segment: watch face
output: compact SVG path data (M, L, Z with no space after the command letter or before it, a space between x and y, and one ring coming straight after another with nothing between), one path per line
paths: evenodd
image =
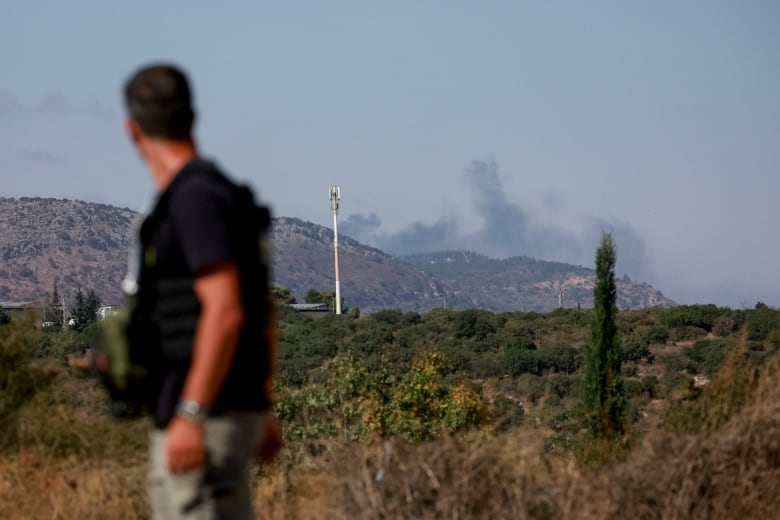
M194 422L203 422L207 416L207 411L196 402L190 400L186 400L179 403L176 411L177 415L181 416Z

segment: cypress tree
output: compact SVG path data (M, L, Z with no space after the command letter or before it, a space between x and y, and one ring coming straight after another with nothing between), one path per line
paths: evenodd
M45 317L44 322L49 322L53 328L59 329L63 327L64 316L61 297L58 291L57 284L55 280L49 303L45 310Z
M591 340L587 350L586 369L584 379L583 398L588 428L596 437L611 438L623 432L626 401L621 373L622 355L621 346L616 324L617 308L617 293L615 280L616 248L612 234L603 234L596 256L596 273L597 279L594 291L594 319L591 332Z

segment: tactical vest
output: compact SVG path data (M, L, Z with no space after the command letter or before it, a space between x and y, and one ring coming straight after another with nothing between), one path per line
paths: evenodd
M270 309L269 281L270 269L270 213L266 207L256 205L252 193L247 187L231 185L234 197L228 217L229 239L235 248L240 280L245 319L240 335L234 360L214 407L244 410L265 409L269 404L269 398L264 391L264 383L270 374L271 361L265 333ZM138 281L137 303L134 307L128 330L129 342L143 349L144 363L156 366L155 372L164 371L167 366L187 364L191 361L196 328L200 313L200 304L193 287L193 274L184 266L174 268L159 266L152 240L168 213L168 192L163 192L154 209L141 226L142 261Z

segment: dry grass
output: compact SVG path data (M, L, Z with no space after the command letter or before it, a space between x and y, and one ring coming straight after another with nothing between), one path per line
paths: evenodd
M0 518L17 519L136 519L148 516L148 503L145 480L146 470L143 461L122 461L106 460L102 461L71 458L53 460L43 453L25 451L13 456L0 458Z
M332 443L317 457L302 455L302 448L293 447L274 465L256 470L254 481L254 503L260 519L464 519L730 519L775 518L780 510L780 385L775 384L780 373L780 357L761 367L760 373L737 352L701 395L665 417L666 428L649 430L623 461L591 469L577 461L573 451L545 451L543 431L529 427L498 434L478 432L420 445L380 440L365 445ZM145 423L115 423L95 412L99 396L90 382L65 374L23 406L16 416L18 446L0 455L0 518L41 519L106 519L147 518Z
M625 461L595 470L586 469L571 458L545 453L540 437L532 431L517 431L496 436L475 434L419 445L390 442L347 446L319 468L296 472L294 467L258 482L256 490L257 506L262 518L342 519L404 519L408 518L487 519L501 518L526 519L730 519L775 518L780 508L780 387L774 382L779 371L777 358L758 381L750 404L739 411L717 431L694 434L673 433L660 430L650 432Z

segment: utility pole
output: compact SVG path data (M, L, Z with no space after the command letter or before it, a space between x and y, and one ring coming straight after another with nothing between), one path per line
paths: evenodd
M334 247L335 269L335 311L340 316L341 312L340 275L339 268L339 250L337 224L337 215L339 207L340 195L340 188L337 186L331 186L329 192L331 203L331 208L333 212L334 230Z
M563 296L566 291L567 293L567 289L561 284L555 284L551 289L551 293L556 294L557 292L558 300L558 308L563 308Z

